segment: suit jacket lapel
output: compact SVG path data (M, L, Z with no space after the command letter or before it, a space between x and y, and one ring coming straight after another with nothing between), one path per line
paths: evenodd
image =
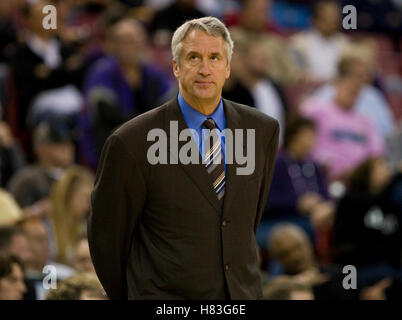
M223 209L226 216L229 214L230 204L234 201L237 191L241 190L242 186L242 181L239 175L236 174L236 169L238 166L235 159L235 150L233 150L233 164L226 164L226 181L224 201L224 205ZM234 106L227 100L223 99L223 103L226 117L226 127L231 130L234 136L235 129L244 129L241 125L241 118L239 114L236 110ZM246 143L243 139L243 154L247 153L246 152ZM233 149L235 145L233 142Z
M199 189L204 196L219 213L221 213L221 205L214 190L213 189L211 181L206 169L202 162L201 156L199 152L198 153L199 160L198 163L200 164L183 164L178 160L179 165L186 173L194 183ZM188 128L184 119L180 111L178 104L177 97L168 103L168 110L166 119L165 124L165 131L167 134L169 140L170 136L170 121L178 121L178 133L180 134L181 131ZM178 150L188 142L185 141L178 141ZM198 151L198 145L194 148ZM168 161L170 157L169 147L168 149L169 156ZM196 144L193 138L192 143Z

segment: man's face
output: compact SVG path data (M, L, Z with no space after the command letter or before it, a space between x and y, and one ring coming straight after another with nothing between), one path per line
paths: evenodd
M0 280L0 300L22 300L23 296L26 291L26 287L24 283L24 277L23 272L21 268L18 264L14 263L11 268L11 273L7 276L1 279Z
M39 146L38 150L39 156L38 154L39 159L43 159L46 163L50 163L53 166L59 168L65 168L72 164L74 160L75 154L75 150L74 146L72 142L64 142L60 143L48 142L50 143L45 143Z
M75 257L74 268L77 272L81 273L82 272L95 272L94 267L91 258L89 248L88 241L84 240L81 240L76 247Z
M255 77L260 78L264 78L267 74L267 68L269 64L269 58L268 53L263 43L255 42L250 45L248 52L245 57L245 62L248 68L250 73Z
M230 72L230 65L227 60L227 55L223 38L212 36L203 31L197 30L191 30L182 43L181 55L178 62L173 61L173 72L179 83L180 90L183 96L189 104L200 102L215 102L219 100L225 80L229 78Z
M269 15L270 10L272 5L271 0L249 0L245 2L243 14L243 26L251 30L257 31L264 31L265 26L267 22L267 18Z
M318 15L315 20L315 25L322 35L329 36L337 32L339 28L341 18L340 13L340 7L335 4L330 3L326 4L322 4L318 10Z
M354 106L357 98L364 83L361 77L357 75L351 75L346 77L338 82L336 100L338 105L347 110L351 110Z
M40 221L28 221L23 226L24 231L27 236L34 259L31 262L31 264L28 264L27 267L37 271L41 271L46 264L48 260L49 249L49 245L46 230L42 222Z
M142 26L131 21L124 21L116 25L112 33L112 43L113 53L123 65L136 65L140 63L146 55L147 45L146 33Z
M303 237L298 234L290 233L290 232L278 238L277 238L274 244L274 252L277 259L281 263L285 270L289 274L297 274L306 270L312 266L313 255L311 246L308 241L308 239Z
M308 155L314 147L316 140L316 133L314 129L307 127L300 129L299 133L294 137L294 144L295 144L302 154L299 155L302 156L302 157Z
M27 238L24 234L16 234L12 239L10 246L10 254L11 254L18 257L22 260L25 265L29 264L32 260L33 259L33 255Z

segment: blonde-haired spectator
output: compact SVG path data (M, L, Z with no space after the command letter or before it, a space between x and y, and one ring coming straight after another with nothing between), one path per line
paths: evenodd
M65 171L62 177L52 188L51 192L52 212L51 219L55 237L57 250L56 260L61 263L66 263L71 264L73 257L73 249L77 239L80 235L86 232L86 218L89 210L90 198L90 194L92 190L94 181L93 173L84 167L74 166Z

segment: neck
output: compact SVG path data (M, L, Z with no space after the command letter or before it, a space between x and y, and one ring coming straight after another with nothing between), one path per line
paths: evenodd
M341 109L344 111L350 111L352 108L348 105L344 103L342 102L344 101L334 100L336 101L336 105Z
M321 30L318 28L316 28L316 30L318 33L319 34L324 38L327 39L332 37L336 32L325 32Z
M185 101L192 107L201 113L207 116L211 115L215 110L219 103L221 98L221 94L214 98L208 99L198 99L193 97L189 97L183 90L180 90L182 96Z
M353 107L354 106L350 107L350 104L338 94L337 94L334 99L335 105L339 108L345 111L348 111L352 109Z
M49 34L41 32L32 32L33 35L37 37L42 41L46 43L51 39L51 36Z
M386 187L389 181L387 181L387 183L384 183L370 186L369 190L372 195L377 195L382 192L385 188Z
M122 67L126 69L135 70L140 69L140 63L136 61L129 61L122 59L118 59L119 62Z
M246 76L244 80L246 84L249 89L253 89L261 79L258 77L251 75L250 74L247 78Z
M294 159L299 160L303 158L304 157L302 153L300 152L295 148L290 147L289 149L288 147L287 153Z

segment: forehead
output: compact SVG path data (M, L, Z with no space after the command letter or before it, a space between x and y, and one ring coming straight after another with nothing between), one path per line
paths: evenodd
M296 244L299 244L303 242L300 236L290 233L287 234L282 236L275 239L274 243L277 249L286 249L290 247L292 247Z
M115 27L114 32L114 36L121 38L128 37L144 37L145 33L141 26L135 23L127 21L125 21Z
M190 30L187 34L182 43L182 47L185 52L193 51L203 53L218 52L223 54L225 51L224 46L224 42L223 37L219 36L214 36L210 35L204 31L200 30Z
M30 236L29 237L33 236L44 235L46 236L46 230L44 226L41 222L31 221L32 222L27 222L23 227L24 230L26 235Z

